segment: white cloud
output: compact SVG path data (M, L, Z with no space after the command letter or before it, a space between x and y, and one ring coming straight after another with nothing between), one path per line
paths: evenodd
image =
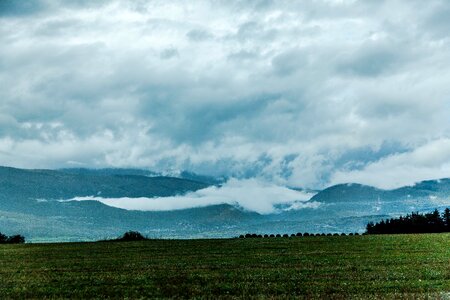
M162 211L202 207L211 205L224 204L236 205L246 210L257 212L263 214L273 213L277 211L277 205L281 205L287 210L309 208L316 208L320 203L307 201L315 194L306 192L298 191L252 179L243 180L231 179L220 187L213 186L183 195L170 197L140 198L105 198L93 196L85 197L76 197L68 201L79 201L92 200L99 201L110 206L131 210L156 211Z
M332 178L332 183L357 182L387 189L413 184L424 179L435 179L448 177L450 173L450 139L442 139L430 142L409 152L390 155L368 165L361 170L349 171L340 171L335 173Z
M279 183L319 188L342 179L379 183L371 176L370 165L404 152L413 152L433 141L450 138L450 87L450 39L444 34L447 22L444 13L450 9L450 4L444 1L282 1L133 1L116 0L95 2L79 1L42 1L23 6L22 1L3 1L0 6L0 164L22 167L54 168L71 166L73 162L89 167L141 167L164 171L168 169L186 169L196 172L245 178L256 177ZM448 177L448 159L443 159L433 168L422 168L420 158L413 156L397 166L405 170L413 170L415 175L406 178Z

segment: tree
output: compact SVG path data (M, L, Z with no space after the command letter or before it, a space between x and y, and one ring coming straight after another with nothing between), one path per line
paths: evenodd
M140 241L147 240L147 238L143 236L140 232L136 231L128 231L120 238L117 240L126 241Z
M366 234L387 234L410 233L429 233L450 232L450 209L446 208L442 216L437 209L430 213L422 214L418 212L414 212L403 217L387 219L376 223L369 222L366 227Z
M6 242L8 237L4 234L0 233L0 243L5 243Z
M444 224L448 232L449 230L450 232L450 209L448 208L447 207L444 211L443 216L442 216Z
M20 244L25 243L25 238L21 235L13 235L8 237L6 242L8 243L15 244Z
M366 227L366 232L370 233L374 233L374 224L373 222L369 222Z
M20 235L16 235L8 236L2 233L0 233L0 244L8 243L11 244L18 244L25 243L25 239L24 236Z

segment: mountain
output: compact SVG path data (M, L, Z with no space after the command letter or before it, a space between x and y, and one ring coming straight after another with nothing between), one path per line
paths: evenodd
M153 171L143 169L125 168L103 168L99 169L77 168L64 168L58 170L65 173L79 175L128 175L145 176L152 177L161 176L161 174Z
M323 202L322 209L328 209L330 214L336 214L336 211L341 216L376 215L397 215L409 213L413 211L428 211L437 208L444 208L450 205L450 179L441 179L419 182L412 186L407 186L391 190L386 190L364 185L352 183L332 186L321 191L311 198L311 201Z
M40 199L67 199L79 196L100 195L104 197L158 197L172 196L204 188L210 185L202 182L186 179L160 176L152 177L136 175L109 173L109 171L73 172L53 170L27 170L5 167L0 167L0 185L2 197L15 197Z
M223 232L216 228L235 228L244 222L249 225L260 217L257 213L244 211L230 205L214 205L205 207L171 211L154 212L132 211L111 207L96 201L60 201L78 197L95 195L107 198L164 197L180 195L211 186L210 182L206 183L190 179L161 176L149 177L154 174L132 169L102 169L98 170L80 169L46 170L27 170L0 166L0 232L9 233L21 233L32 241L47 241L92 240L113 237L127 230L138 230L155 237L204 237L223 236ZM195 176L191 173L190 178Z
M437 180L430 180L417 183L414 185L391 190L384 190L369 186L354 183L334 185L321 191L312 198L312 200L323 202L331 201L336 202L357 202L359 201L372 202L380 200L387 201L391 201L406 200L412 198L424 198L436 196L445 197L450 194L450 179L441 179Z
M203 182L206 183L213 185L218 185L223 183L227 181L227 178L216 178L211 176L201 175L191 172L185 171L181 171L178 177L180 178Z
M372 201L376 200L383 195L383 190L378 189L374 187L359 184L351 183L349 184L341 184L332 186L321 191L314 196L313 196L311 200L325 203L330 202L349 202Z
M109 198L162 197L181 195L214 185L219 186L222 181L213 178L187 173L177 178L159 175L150 171L134 169L97 169L27 170L4 167L0 167L0 232L8 234L24 234L29 241L69 241L92 240L116 237L128 230L137 230L151 237L177 238L212 237L232 237L246 232L265 233L325 232L363 232L367 222L417 211L429 211L435 208L442 209L450 204L450 179L431 180L392 190L384 190L358 184L339 184L317 192L309 201L318 204L309 208L292 209L296 205L280 205L275 213L263 215L226 204L169 211L131 211L108 206L98 201L66 201L75 197L92 196Z

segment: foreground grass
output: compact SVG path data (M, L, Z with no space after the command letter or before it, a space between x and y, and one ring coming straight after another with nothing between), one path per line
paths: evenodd
M117 242L48 244L0 245L0 298L78 298L205 297L209 298L224 297L280 297L335 298L393 298L400 297L448 299L450 290L450 234L428 234L424 235L403 235L253 239L196 240L159 240L139 242Z

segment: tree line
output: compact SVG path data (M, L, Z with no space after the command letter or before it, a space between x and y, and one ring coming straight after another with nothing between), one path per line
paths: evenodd
M239 238L279 238L284 237L282 238L297 237L306 237L325 236L357 236L360 234L358 233L330 233L324 234L326 233L307 233L309 232L302 233L298 232L300 233L292 234L263 234L249 233L240 235Z
M25 238L21 235L14 235L8 236L0 232L0 244L20 244L25 243Z
M416 212L414 212L405 216L401 216L397 218L386 219L376 223L371 222L366 225L366 233L371 234L389 234L412 233L433 233L450 232L450 209L446 208L442 214L436 209L432 212L423 214Z

